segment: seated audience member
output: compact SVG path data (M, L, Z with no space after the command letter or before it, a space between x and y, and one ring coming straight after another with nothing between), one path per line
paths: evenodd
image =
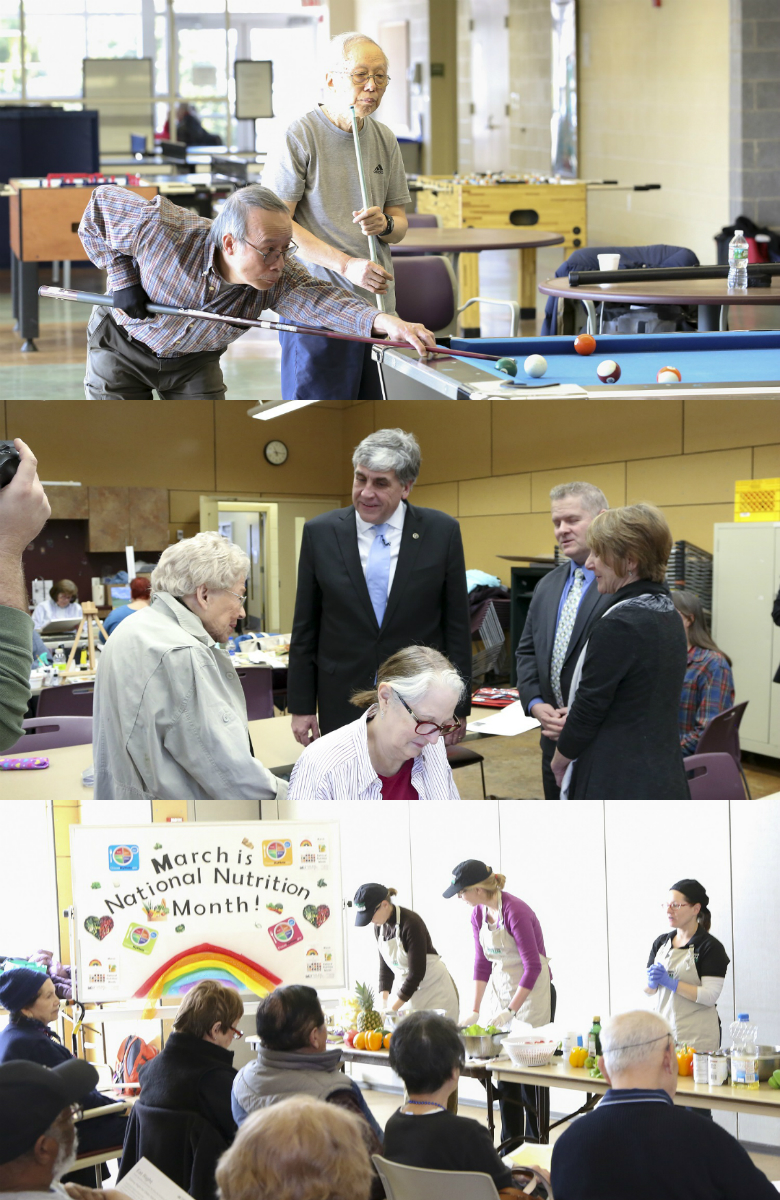
M49 1027L59 1013L59 1002L52 980L44 973L24 967L5 969L0 978L0 1004L10 1012L9 1022L0 1034L0 1065L24 1061L51 1068L79 1062L61 1043L57 1035ZM112 1114L105 1117L90 1119L80 1129L80 1150L96 1152L122 1145L126 1127L125 1115ZM95 1072L92 1088L82 1093L82 1108L91 1109L116 1102L96 1091L97 1076ZM77 1182L94 1180L94 1168L75 1173L72 1178Z
M454 666L439 651L425 646L410 646L396 652L379 667L375 689L354 694L352 703L368 709L361 718L310 743L297 762L291 777L289 798L311 800L359 799L364 800L397 799L439 801L459 799L442 737L459 726L454 710L464 692L463 680Z
M69 1197L73 1200L128 1200L115 1189L98 1190L71 1183L64 1185L59 1181L75 1164L78 1142L74 1106L86 1107L98 1079L98 1072L92 1065L82 1060L74 1059L52 1069L29 1062L10 1062L0 1066L0 1195L8 1195L20 1200L39 1200Z
M231 1147L222 1157L216 1172L219 1200L369 1200L375 1177L360 1128L360 1119L351 1113L309 1097L293 1097L255 1113L244 1123Z
M591 552L585 566L594 572L599 593L612 599L593 626L576 666L567 700L567 714L551 764L563 798L672 799L690 798L679 741L678 717L681 691L686 668L686 649L683 629L664 578L673 540L665 516L654 506L639 504L598 513L585 534Z
M254 1110L272 1105L290 1095L306 1094L357 1113L369 1127L364 1131L372 1153L381 1151L381 1132L365 1102L357 1083L341 1072L341 1048L328 1049L325 1017L315 989L304 985L289 985L278 988L258 1004L256 1015L256 1030L261 1042L255 1061L241 1068L233 1085L232 1112L239 1127Z
M602 1024L600 1068L611 1086L594 1111L574 1121L555 1142L552 1158L552 1185L556 1200L695 1200L775 1200L778 1193L736 1139L717 1124L673 1103L679 1073L671 1027L662 1017L646 1011L634 1011L613 1017Z
M231 1110L231 1091L235 1075L231 1046L240 1033L235 1027L243 1014L243 1003L236 991L213 980L202 980L186 994L174 1021L173 1029L161 1053L142 1067L140 1101L148 1107L196 1112L216 1128L229 1145L237 1128Z
M111 634L118 624L133 613L149 607L151 600L151 581L144 577L136 577L130 582L131 596L131 602L114 609L110 612L102 623L107 635ZM100 638L101 643L105 643L106 640L101 633Z
M249 560L239 548L215 532L204 532L166 548L152 574L152 607L136 622L127 621L110 637L103 650L95 689L93 738L95 771L95 799L165 798L262 799L284 798L288 785L265 769L253 755L243 689L225 647L242 615Z
M32 616L34 626L38 630L42 629L51 622L63 620L80 620L82 616L82 609L78 601L78 591L75 584L66 578L55 582L49 591L49 597L41 602L34 608Z
M683 685L679 716L681 750L685 757L694 754L705 727L711 719L734 705L735 695L731 659L717 647L709 631L701 602L696 594L687 590L674 590L671 594L673 602L683 622L688 648L687 659L688 663Z
M22 552L38 534L50 515L50 505L37 475L37 461L28 446L16 438L14 444L21 457L16 473L10 483L0 489L0 754L11 747L23 733L22 724L30 697L30 666L33 649L33 626L28 613L28 600L22 564Z
M512 1172L503 1162L494 1147L489 1131L476 1120L453 1114L446 1109L448 1097L457 1087L461 1069L464 1063L464 1049L453 1022L431 1012L414 1012L398 1026L391 1039L389 1057L390 1065L403 1081L409 1098L388 1121L385 1130L384 1157L405 1165L433 1170L482 1172L491 1176L500 1195L516 1197L519 1193L512 1180Z

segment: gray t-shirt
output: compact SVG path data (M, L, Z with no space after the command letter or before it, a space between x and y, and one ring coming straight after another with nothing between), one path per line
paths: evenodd
M290 125L280 143L270 151L262 175L262 183L285 201L297 202L294 220L319 239L353 257L365 259L370 257L368 238L352 220L352 212L363 208L352 132L345 132L332 123L318 107ZM396 138L389 128L369 117L364 120L359 136L370 206L404 206L410 199L402 158ZM356 293L372 305L376 305L376 295L353 284L337 272L301 259L312 274ZM392 272L390 247L377 238L377 246L381 266ZM395 294L392 283L386 295L388 313L395 311Z

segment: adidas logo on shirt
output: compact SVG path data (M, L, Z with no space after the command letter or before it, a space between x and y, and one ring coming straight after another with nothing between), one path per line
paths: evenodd
M381 164L378 164L374 169L374 173L383 174L383 168Z

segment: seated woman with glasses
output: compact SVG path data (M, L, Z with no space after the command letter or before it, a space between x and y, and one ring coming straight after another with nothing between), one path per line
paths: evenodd
M236 1132L231 1103L232 1087L237 1073L233 1066L232 1043L243 1035L237 1024L244 1012L243 1002L236 991L213 980L202 980L185 995L175 1019L173 1029L161 1053L142 1068L139 1076L141 1085L140 1100L147 1107L199 1113L230 1144ZM123 1174L127 1168L123 1161Z
M464 681L450 661L437 650L423 646L410 646L396 652L379 667L375 689L354 694L352 703L367 710L361 718L314 741L303 752L292 773L289 794L291 800L334 800L338 799L387 800L459 800L442 737L459 726L454 711L464 692Z

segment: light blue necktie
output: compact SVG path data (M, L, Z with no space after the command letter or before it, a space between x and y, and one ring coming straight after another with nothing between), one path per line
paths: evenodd
M375 537L370 549L366 570L366 582L378 624L381 628L387 602L391 555L391 545L386 536L387 524L381 524L374 527Z

